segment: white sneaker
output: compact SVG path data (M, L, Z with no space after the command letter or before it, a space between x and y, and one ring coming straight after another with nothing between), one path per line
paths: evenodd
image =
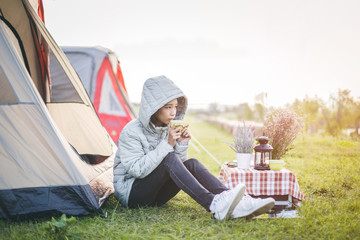
M263 199L259 198L252 198L251 196L247 195L243 197L243 198L235 208L231 216L233 218L253 217L256 216L266 213L272 208L273 208L275 204L275 200L272 198L267 198Z
M229 219L234 209L238 203L239 203L243 196L245 192L246 188L244 184L238 184L236 187L230 190L222 192L222 193L215 195L215 196L210 206L210 210L214 213L214 217L219 220Z

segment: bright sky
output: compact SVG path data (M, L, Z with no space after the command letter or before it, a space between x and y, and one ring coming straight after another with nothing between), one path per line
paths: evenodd
M354 97L360 97L360 1L356 0L179 0L163 0L43 0L44 4L46 26L59 45L92 46L99 45L112 49L119 57L130 99L134 102L140 102L142 86L147 78L159 75L166 75L180 87L189 98L190 104L212 103L237 104L244 102L253 103L254 96L262 92L268 92L268 106L282 106L287 103L292 103L296 98L303 99L307 93L310 97L316 96L326 100L339 89L349 89Z

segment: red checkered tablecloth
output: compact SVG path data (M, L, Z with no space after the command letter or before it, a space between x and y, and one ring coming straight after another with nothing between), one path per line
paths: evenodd
M301 201L306 197L300 192L299 185L294 174L290 171L284 168L279 171L268 170L264 171L259 171L252 168L248 169L239 169L235 167L233 168L229 167L225 164L223 164L220 173L219 178L222 183L229 188L232 188L241 183L245 184L247 189L247 193L254 196L267 195L269 196L274 195L290 195L295 198Z

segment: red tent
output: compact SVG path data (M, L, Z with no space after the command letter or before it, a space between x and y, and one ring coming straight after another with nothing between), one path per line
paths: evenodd
M136 117L136 114L129 100L122 73L118 59L115 53L108 49L101 47L62 47L62 49L79 75L85 87L103 125L115 143L117 144L120 132L127 123Z

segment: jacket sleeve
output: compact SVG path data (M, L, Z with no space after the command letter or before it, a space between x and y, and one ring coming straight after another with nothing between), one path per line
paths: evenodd
M144 148L143 144L147 144L148 143L145 136L140 136L133 132L127 131L120 137L119 142L119 149L118 154L120 154L120 160L123 165L128 173L132 176L136 178L143 178L150 174L162 161L166 156L170 152L174 151L174 148L164 140L159 143L154 150L150 151L146 154L143 149ZM143 137L145 139L140 139Z
M175 153L182 162L186 161L188 159L187 156L189 144L189 142L185 143L180 142L176 141L175 148Z

